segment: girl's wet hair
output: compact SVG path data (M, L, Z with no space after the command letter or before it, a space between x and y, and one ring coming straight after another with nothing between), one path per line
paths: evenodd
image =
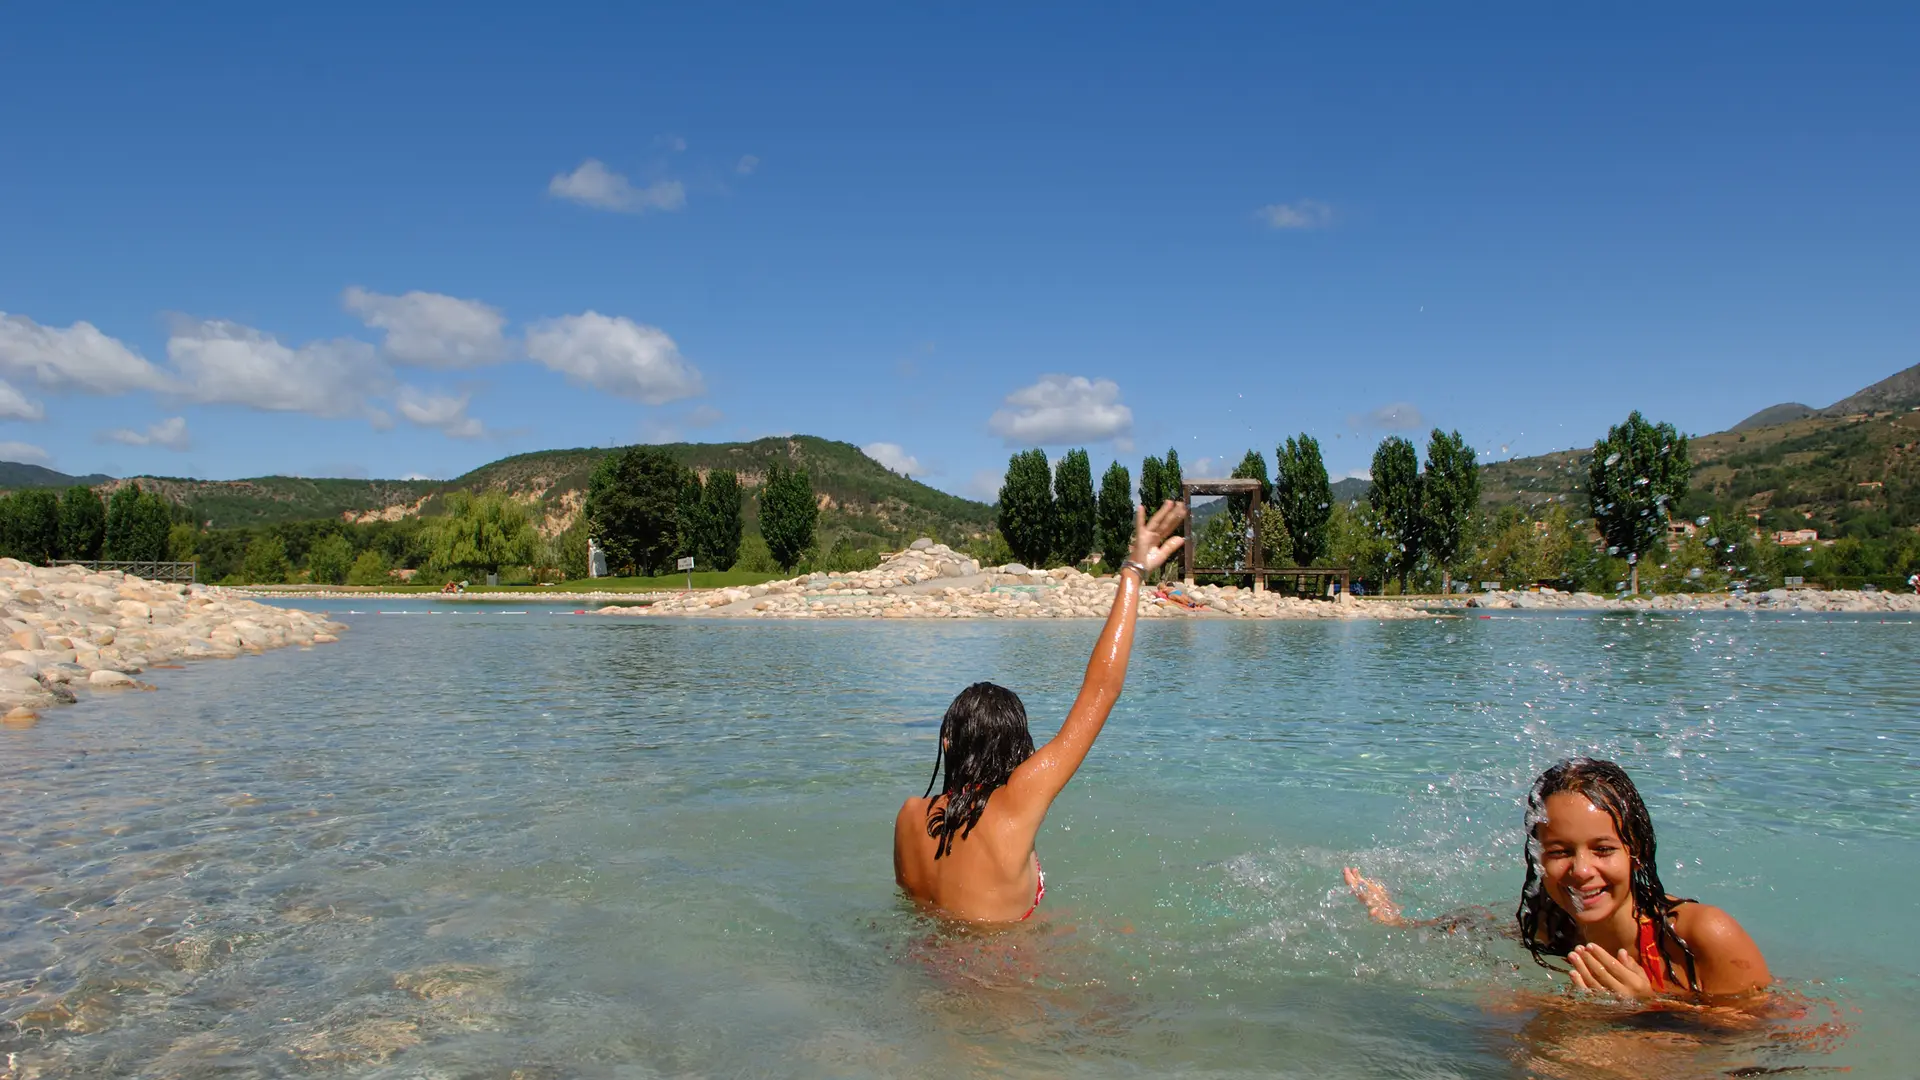
M1014 770L1035 752L1024 707L1018 696L1006 688L982 681L966 688L954 699L943 718L933 774L926 793L931 794L934 782L940 779L943 750L945 759L944 807L929 811L927 833L938 840L935 859L949 852L956 833L964 839L978 821L993 790L1005 784Z
M1521 939L1539 965L1551 968L1542 954L1566 957L1581 940L1573 920L1546 892L1541 847L1536 830L1546 819L1545 801L1552 795L1567 793L1580 795L1608 814L1631 859L1630 890L1638 914L1652 921L1670 982L1679 982L1667 957L1670 947L1685 957L1687 987L1697 986L1693 954L1674 929L1672 912L1683 900L1670 899L1657 874L1655 831L1644 803L1627 773L1612 761L1578 757L1560 761L1541 774L1529 792L1526 817L1526 877L1516 915Z

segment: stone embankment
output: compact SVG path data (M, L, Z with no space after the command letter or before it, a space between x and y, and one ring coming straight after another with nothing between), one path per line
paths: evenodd
M342 626L311 612L278 608L227 595L220 589L149 581L115 571L97 572L75 566L44 568L0 558L0 633L0 712L9 726L31 725L41 708L75 701L78 693L150 688L133 677L149 667L191 659L228 658L288 645L310 645L335 641Z
M1920 614L1920 596L1885 592L1831 591L1808 588L1797 588L1733 594L1671 594L1631 597L1607 597L1589 593L1533 592L1487 592L1457 600L1437 600L1431 606L1489 609L1524 609L1582 611L1751 611L1890 613Z
M1032 570L1018 564L982 568L975 560L924 538L873 570L850 573L818 573L763 585L682 594L644 606L603 606L597 613L614 615L779 618L1105 618L1118 588L1115 577L1097 578L1074 569ZM1138 606L1141 617L1334 618L1431 619L1431 613L1398 605L1372 605L1345 599L1339 602L1300 599L1230 587L1170 585L1165 598L1149 587Z

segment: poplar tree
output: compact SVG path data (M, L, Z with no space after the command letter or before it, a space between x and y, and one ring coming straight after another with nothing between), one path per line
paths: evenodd
M1166 497L1164 479L1164 464L1161 458L1154 456L1147 456L1142 462L1140 478L1140 504L1146 508L1150 514L1157 510Z
M1333 499L1328 476L1317 440L1302 432L1297 438L1290 437L1276 449L1277 474L1274 499L1291 540L1294 559L1299 566L1315 566L1330 550L1328 523L1331 516Z
M1403 594L1408 590L1410 573L1422 555L1422 501L1418 454L1412 443L1401 436L1390 436L1380 443L1373 457L1369 500L1382 539L1386 545L1386 573L1398 578Z
M1443 591L1451 591L1451 570L1461 553L1468 527L1479 503L1480 485L1475 452L1456 431L1446 434L1436 428L1431 431L1421 489L1422 502L1421 531L1423 545L1442 570Z
M1649 424L1636 409L1624 423L1610 428L1607 437L1594 444L1589 473L1590 510L1610 552L1627 558L1631 568L1631 590L1637 595L1640 557L1666 537L1671 504L1687 491L1690 469L1688 440L1669 423Z
M743 533L742 496L736 472L726 469L716 469L709 472L704 486L702 522L705 530L702 551L712 569L724 571L732 568L738 560Z
M1130 552L1135 529L1135 505L1132 498L1131 479L1125 466L1115 460L1104 473L1098 499L1098 531L1103 563L1109 571L1117 571Z
M60 554L60 521L58 496L50 489L28 488L14 495L12 535L12 546L16 557L43 566L50 565Z
M999 496L998 527L1009 548L1021 563L1034 568L1043 567L1048 560L1057 531L1056 514L1051 482L1051 472L1045 452L1038 448L1012 454Z
M1091 555L1096 541L1096 507L1089 456L1085 448L1066 452L1053 475L1056 535L1052 555L1060 562L1073 567Z
M63 558L84 561L100 560L106 525L106 506L92 488L82 485L70 487L60 501L60 550Z
M769 470L767 482L760 496L760 530L771 554L783 569L792 570L814 545L819 507L805 469L791 469L776 461Z
M682 486L683 468L663 451L651 446L631 446L609 455L598 464L590 478L583 511L591 534L606 551L610 569L656 575L672 568L672 554L678 546L677 504Z
M111 561L123 561L133 558L127 552L134 512L139 503L142 492L139 483L135 481L120 485L107 500L103 536L103 559Z

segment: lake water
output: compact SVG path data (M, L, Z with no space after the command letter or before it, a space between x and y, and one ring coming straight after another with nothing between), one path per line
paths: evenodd
M1053 733L1078 681L1095 628L1091 622L791 623L641 621L463 606L433 614L338 614L353 627L338 645L150 673L160 692L90 698L0 742L0 1077L342 1076L464 1078L1119 1076L1482 1077L1722 1076L1743 1068L1851 1068L1853 1077L1912 1077L1920 1056L1920 804L1920 622L1777 616L1502 618L1389 623L1143 623L1125 698L1039 838L1050 889L1036 922L1007 933L947 933L903 906L891 883L889 825L901 799L927 787L939 715L958 688L985 677L1022 693L1041 739ZM1623 762L1649 797L1668 889L1727 907L1754 933L1801 1015L1748 1031L1541 998L1555 982L1511 942L1377 928L1339 884L1343 862L1386 879L1416 915L1480 903L1510 915L1520 883L1518 801L1536 769L1570 752L1598 752Z

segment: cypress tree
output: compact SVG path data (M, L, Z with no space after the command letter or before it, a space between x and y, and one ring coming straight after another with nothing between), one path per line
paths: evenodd
M1479 504L1480 487L1475 451L1466 444L1458 432L1444 433L1436 428L1431 432L1422 487L1422 534L1425 546L1443 571L1443 592L1451 589L1451 568L1461 553L1467 528ZM1664 519L1660 527L1664 532Z
M1098 532L1103 563L1109 571L1117 571L1130 552L1135 528L1135 506L1132 498L1131 479L1125 466L1115 460L1103 475L1098 500Z
M806 469L790 469L776 461L770 469L766 485L760 497L760 531L772 555L782 568L792 570L814 544L819 507Z
M1183 475L1177 451L1171 447L1165 457L1162 470L1162 483L1163 499L1178 502L1183 500ZM1149 516L1159 508L1156 503L1149 512Z
M1018 560L1029 567L1043 567L1048 560L1057 531L1055 506L1051 488L1051 471L1044 450L1033 449L1012 455L999 495L999 529L1008 546Z
M1096 505L1088 453L1083 449L1067 451L1054 473L1055 513L1056 535L1052 554L1055 559L1068 566L1076 565L1090 556L1096 541Z

